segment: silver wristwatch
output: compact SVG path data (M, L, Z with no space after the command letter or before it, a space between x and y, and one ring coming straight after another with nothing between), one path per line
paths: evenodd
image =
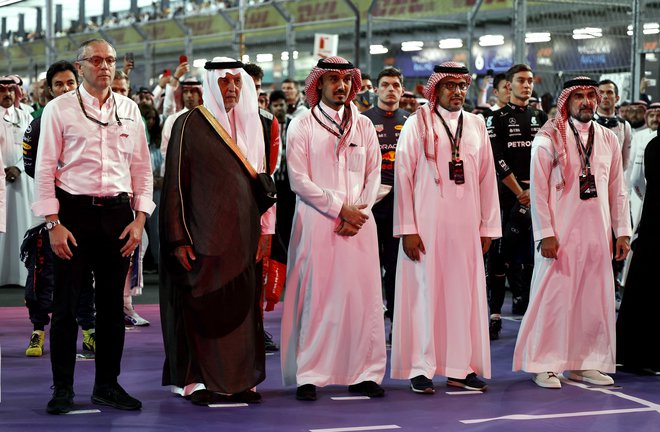
M45 226L48 231L52 230L54 227L60 224L60 220L58 219L59 220L47 221Z

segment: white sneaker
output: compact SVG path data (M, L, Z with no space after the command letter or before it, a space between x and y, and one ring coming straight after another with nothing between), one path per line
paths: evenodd
M539 386L544 388L561 389L561 383L557 375L553 372L544 372L542 373L538 373L533 377L533 381Z
M129 308L125 306L124 309L124 316L125 324L131 326L149 326L150 322L139 315L133 308Z
M614 380L608 375L601 372L597 370L574 370L570 371L565 371L564 376L570 380L584 382L595 385L600 385L605 386L614 384Z

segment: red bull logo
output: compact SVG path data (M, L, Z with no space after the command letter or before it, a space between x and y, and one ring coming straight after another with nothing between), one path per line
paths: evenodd
M390 151L386 153L385 153L382 155L382 159L383 163L390 162L394 162L395 160L395 151Z

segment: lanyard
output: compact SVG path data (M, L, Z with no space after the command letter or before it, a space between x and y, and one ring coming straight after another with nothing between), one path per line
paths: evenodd
M581 163L582 171L583 175L590 174L590 158L593 150L594 134L594 129L593 122L590 126L586 147L583 143L580 136L573 123L572 119L569 118L568 124L571 128L575 138Z
M3 116L3 120L8 123L17 128L19 128L22 126L17 122L15 122L10 119L7 118Z
M346 126L348 122L348 118L346 114L343 117L342 122L343 123L339 124L333 119L322 109L320 105L317 106L319 110L327 120L328 120L337 128L339 132L337 132L328 126L317 117L313 109L311 110L313 116L318 123L330 133L340 140L345 131Z
M82 101L79 89L76 87L76 95L83 113L87 119L101 126L106 127L110 124L107 122L103 122L88 115L84 107L83 101ZM111 93L115 110L115 118L118 126L123 126L119 118L117 104L115 99L114 94Z
M435 112L439 117L450 140L452 149L452 158L455 162L460 160L460 142L462 137L463 125L463 118L462 113L460 114L456 131L456 137L451 133L450 129L442 116L438 110L436 105Z

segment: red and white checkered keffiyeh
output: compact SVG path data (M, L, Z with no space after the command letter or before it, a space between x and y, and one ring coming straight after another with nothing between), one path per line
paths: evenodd
M660 102L654 102L649 105L648 106L645 113L645 121L648 126L648 122L647 118L650 112L660 110Z
M320 77L329 72L336 72L341 73L352 72L352 84L351 89L346 99L346 105L350 104L361 87L362 82L360 70L354 66L344 58L338 56L334 56L319 60L305 81L305 96L310 108L315 107L321 101L320 93L317 88Z
M23 95L23 90L21 86L21 82L20 78L15 75L10 75L6 76L0 76L0 86L9 87L14 90L15 95L14 102L14 107L18 108L20 104L20 100L22 99Z
M419 107L416 112L419 136L421 137L426 159L436 166L436 184L442 184L442 178L440 174L440 169L437 165L437 155L438 141L439 137L433 123L433 114L437 101L437 87L441 80L448 77L459 79L465 79L468 85L471 83L471 77L466 67L460 63L454 62L445 62L434 67L434 73L430 76L423 93L425 98L430 102Z
M175 101L176 105L176 112L181 111L184 107L183 99L183 95L184 87L195 91L199 94L200 102L203 105L203 87L201 82L196 79L192 78L188 78L188 79L181 81L177 87L174 92Z
M547 121L537 134L539 136L546 136L552 141L562 173L562 177L566 180L567 171L566 168L568 162L567 155L567 145L566 134L567 122L570 115L568 102L572 93L579 90L587 90L592 89L596 93L597 105L600 104L601 97L598 93L598 83L594 80L585 76L580 76L568 81L564 83L564 88L559 97L557 103L557 114L555 118Z
M353 130L354 120L359 114L355 105L352 101L361 87L362 82L360 70L354 66L344 58L337 56L333 56L318 61L317 66L314 67L305 81L305 96L311 110L314 110L321 100L320 91L317 87L319 79L325 74L329 72L347 73L348 72L352 73L352 84L345 103L345 113L348 117L345 127L345 132L341 137L336 147L336 154L339 155L342 150L348 146L348 143L353 135Z
M472 79L467 69L463 64L455 62L445 62L434 67L434 73L429 78L424 90L424 96L429 102L429 106L433 109L436 104L436 97L437 93L436 89L439 82L446 77L450 77L460 79L465 79L468 85L470 85Z

